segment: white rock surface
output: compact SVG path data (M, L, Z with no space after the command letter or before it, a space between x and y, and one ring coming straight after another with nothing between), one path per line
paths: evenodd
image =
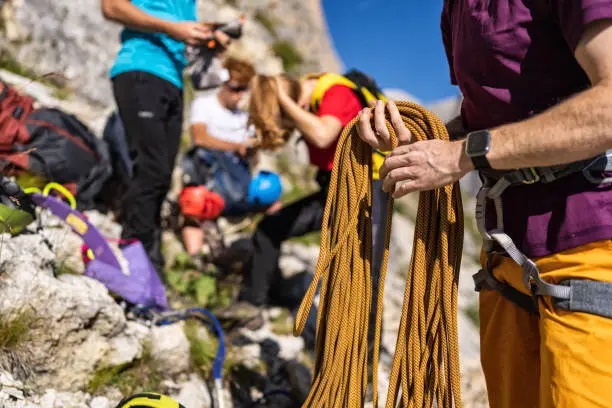
M248 345L237 347L235 351L236 360L246 367L251 369L255 368L260 358L261 348L259 344L248 344Z
M204 381L193 373L189 378L189 381L183 384L182 385L179 393L171 397L186 407L191 408L210 408L212 403L210 393Z
M184 332L184 324L181 322L170 325L158 327L153 327L151 331L151 344L152 348L151 352L156 365L157 370L165 375L171 376L180 374L189 370L190 358L190 347L189 342Z
M91 401L89 405L90 408L113 408L114 406L108 398L104 397L96 397L91 400Z
M53 276L54 255L43 242L40 235L23 235L9 239L5 235L0 258L0 316L11 316L26 311L33 311L35 320L30 329L31 339L28 345L28 363L33 374L33 383L40 387L51 387L61 390L74 390L85 386L94 370L113 349L113 343L134 343L137 334L127 329L126 320L122 310L110 296L102 284L86 277L62 274L58 279Z
M40 408L89 408L88 403L90 396L81 392L72 393L68 392L58 392L52 389L46 392L39 400Z
M143 344L150 334L150 328L136 322L128 321L123 336L113 338L110 342L111 348L105 360L106 364L112 366L116 366L131 362L131 361L142 356Z

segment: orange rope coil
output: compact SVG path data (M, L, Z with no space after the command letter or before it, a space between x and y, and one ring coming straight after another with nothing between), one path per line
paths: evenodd
M356 117L345 129L339 138L323 220L320 253L314 278L300 307L294 330L297 336L303 330L318 284L322 280L317 326L316 361L312 389L303 407L359 408L364 406L368 379L367 360L373 360L373 393L374 407L378 406L377 379L384 284L388 263L393 201L389 199L385 242L378 297L374 356L368 356L368 324L372 303L372 279L371 274L372 242L371 219L372 215L371 148L357 136ZM386 404L387 408L399 406L407 408L433 407L435 400L440 408L461 407L457 320L457 285L463 245L463 214L459 183L420 193L413 250L406 286L404 302ZM414 103L396 102L403 121L417 141L432 139L449 140L445 125L431 112ZM395 147L397 139L387 113L387 125Z

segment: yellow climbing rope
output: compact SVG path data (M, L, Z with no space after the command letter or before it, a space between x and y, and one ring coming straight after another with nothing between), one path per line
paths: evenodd
M372 195L370 170L372 149L357 136L355 118L345 129L339 138L323 220L320 253L314 279L300 307L294 331L297 336L303 330L320 278L322 282L317 321L316 363L311 391L303 407L360 408L364 405L368 380L367 364L369 357L373 362L372 375L374 408L378 406L377 374L384 286L388 260L393 201L389 202L383 262L379 287L374 355L368 357L368 321L372 304L372 281L370 272L372 255L371 211ZM390 379L386 407L433 407L435 400L440 408L461 407L457 322L457 285L463 242L463 215L459 183L420 194L412 257L408 274L402 315ZM417 140L438 139L449 140L445 126L434 114L413 103L397 102L403 121ZM397 138L387 117L387 125L396 146Z

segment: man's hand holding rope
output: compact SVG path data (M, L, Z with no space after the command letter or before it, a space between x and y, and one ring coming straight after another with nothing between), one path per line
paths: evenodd
M380 170L381 179L383 179L383 191L388 192L393 192L393 197L398 198L415 191L425 191L453 183L461 178L473 168L471 161L465 153L464 142L460 141L425 140L412 143L412 135L403 122L396 105L392 102L388 102L387 106L381 101L377 101L374 113L374 130L371 125L371 109L365 109L361 112L358 128L358 134L363 140L374 148L384 151L391 150L391 137L385 121L385 109L388 109L392 125L398 138L399 146L390 152Z

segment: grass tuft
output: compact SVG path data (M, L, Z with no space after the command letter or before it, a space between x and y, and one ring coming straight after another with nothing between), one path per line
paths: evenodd
M185 327L185 333L190 345L190 356L192 366L202 378L210 378L212 374L212 369L219 342L216 336L209 331L207 336L200 336L202 325L194 321L187 321ZM226 348L226 356L223 367L223 374L224 376L231 371L236 363L231 348Z
M142 357L132 362L112 367L105 367L96 371L89 382L87 388L87 392L94 395L102 391L107 387L117 387L123 395L130 395L139 392L159 392L162 378L158 371L151 352L151 345L145 342Z
M15 350L31 340L30 330L36 319L32 311L21 311L16 313L12 316L0 318L0 354L4 349Z

